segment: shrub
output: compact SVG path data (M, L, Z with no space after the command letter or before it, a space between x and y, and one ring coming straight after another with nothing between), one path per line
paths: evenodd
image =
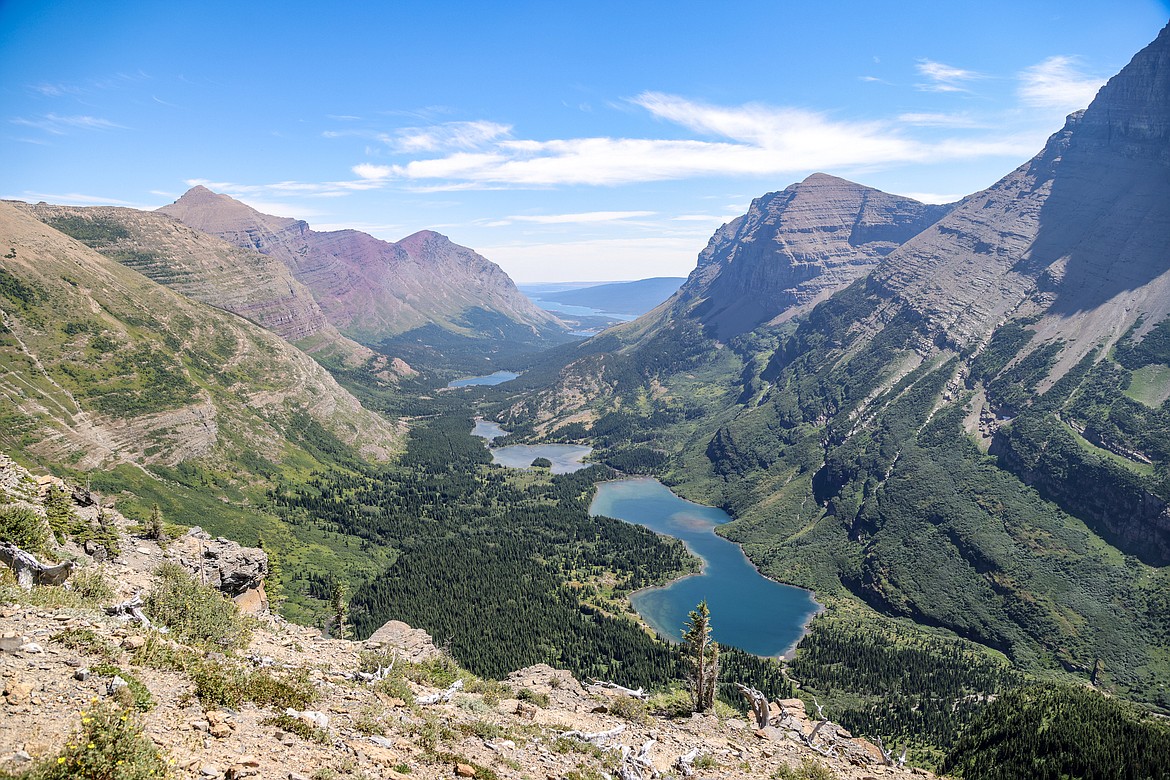
M136 709L143 712L149 711L154 705L154 700L147 687L135 677L117 667L110 664L100 664L93 667L90 671L100 676L112 678L118 676L126 682L127 686L119 689L115 694L118 700L124 707Z
M328 745L330 739L327 731L315 727L293 716L283 713L272 717L264 719L260 724L275 726L287 732L295 734L303 739Z
M550 701L549 694L541 692L536 692L528 688L523 688L517 693L517 700L528 702L542 708L548 708Z
M630 696L621 695L610 699L607 706L609 713L636 723L647 723L649 720L647 704L641 700Z
M115 592L98 567L87 567L73 571L68 581L68 586L85 601L94 604L101 604L113 600Z
M689 692L676 689L653 695L647 704L651 711L669 718L689 717L693 712L693 705Z
M316 700L318 692L305 670L291 670L276 674L266 669L248 670L238 664L202 660L190 664L189 674L196 687L196 696L204 706L223 706L237 708L246 701L262 706L282 710L288 708L303 709Z
M182 641L217 649L245 647L250 638L250 630L235 604L215 589L198 584L182 567L172 563L164 563L156 572L161 582L148 595L145 602L145 611L151 619L167 627Z
M167 765L159 750L144 733L136 715L109 702L102 702L81 713L81 728L58 756L40 763L24 776L29 780L75 780L79 778L90 778L106 780L152 780L167 776Z
M69 628L51 637L52 641L57 642L67 648L98 656L107 661L112 661L117 655L117 650L111 642L90 629L86 628Z
M29 507L20 505L0 505L0 541L9 542L31 553L43 553L49 534L45 519Z

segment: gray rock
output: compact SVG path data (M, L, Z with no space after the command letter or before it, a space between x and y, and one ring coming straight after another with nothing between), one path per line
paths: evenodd
M196 579L218 589L232 597L261 586L268 573L268 555L260 548L248 548L221 537L213 539L199 527L195 527L171 545L170 555L177 557L180 564L190 571Z

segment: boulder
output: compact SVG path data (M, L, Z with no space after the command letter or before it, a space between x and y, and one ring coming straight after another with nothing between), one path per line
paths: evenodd
M197 580L216 588L233 597L261 587L264 579L268 573L268 556L262 549L245 547L223 537L215 538L196 526L170 546L169 555L190 571Z
M440 655L441 651L435 647L431 636L424 629L416 629L401 621L391 620L375 631L366 642L369 647L387 648L398 651L406 660L417 663Z

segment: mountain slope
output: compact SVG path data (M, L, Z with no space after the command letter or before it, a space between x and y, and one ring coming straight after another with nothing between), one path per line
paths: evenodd
M886 255L936 221L950 207L926 205L818 172L780 192L770 193L754 200L746 214L721 227L700 254L697 267L678 294L681 300L692 302L693 314L713 337L724 340L778 318L791 319L874 268Z
M564 340L565 328L556 318L533 305L496 264L432 231L421 231L393 244L354 230L315 232L303 221L265 215L229 197L197 185L174 203L158 210L194 228L218 236L235 245L257 250L281 260L312 292L326 317L345 334L368 346L409 345L421 338L426 345L501 354L535 349Z
M610 336L609 351L575 360L551 387L510 408L518 416L556 418L585 364L609 370L612 405L594 412L598 442L620 421L648 449L672 455L665 475L689 497L721 504L738 518L720 531L743 543L752 560L771 576L815 588L827 599L860 600L873 609L959 634L1005 653L1023 670L1064 674L1170 709L1170 623L1163 594L1170 583L1170 257L1170 27L1052 137L1040 154L890 251L871 272L816 306L799 309L787 281L777 284L734 267L757 248L754 236L739 244L732 224L715 236L706 257L728 256L730 264L701 263L675 301ZM768 314L739 315L731 306L684 305L688 289L756 294ZM724 402L695 405L693 379L707 371ZM696 328L720 338L762 324L725 342L694 346Z
M365 409L310 358L275 335L235 315L194 302L109 259L11 205L0 203L0 243L9 248L0 277L0 306L4 313L3 366L4 423L0 435L5 444L41 462L65 462L86 469L120 464L176 466L196 458L218 469L247 457L276 463L305 456L295 442L317 429L375 458L385 459L402 446L397 427Z
M309 290L280 262L253 250L244 250L157 213L114 207L80 207L15 203L17 207L100 252L187 297L245 317L320 358L335 356L348 365L362 365L375 356L375 352L341 335L326 319Z

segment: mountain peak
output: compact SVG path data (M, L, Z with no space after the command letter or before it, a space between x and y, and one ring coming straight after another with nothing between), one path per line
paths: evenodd
M851 187L862 188L865 186L842 178L821 172L815 172L807 177L796 186L805 187L812 187L835 186L847 185Z

